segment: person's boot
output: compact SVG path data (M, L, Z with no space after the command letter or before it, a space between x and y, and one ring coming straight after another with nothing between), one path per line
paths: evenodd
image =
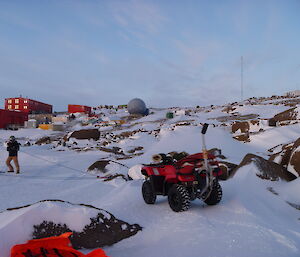
M9 170L6 172L12 173L15 171L13 170Z
M16 171L16 174L20 174L20 171Z

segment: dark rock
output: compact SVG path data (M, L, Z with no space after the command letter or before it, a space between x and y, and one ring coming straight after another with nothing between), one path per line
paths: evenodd
M237 122L239 121L235 122L232 126L232 133L234 133L238 131L239 129L241 133L245 133L249 132L250 126L248 122L247 121L241 122Z
M85 129L81 130L75 131L69 136L69 138L84 139L90 139L99 140L100 136L100 131L97 129Z
M244 133L246 134L237 135L239 136L234 136L233 138L239 141L247 142L251 142L250 141L249 133Z
M51 138L47 136L45 137L43 137L39 139L35 142L35 144L40 145L46 144L50 144L51 142Z
M99 150L110 153L119 154L124 155L124 153L122 149L118 147L106 148L108 147L99 147Z
M137 146L139 147L134 147L136 148L131 149L128 151L127 152L132 154L136 152L137 151L142 151L144 148L141 146Z
M90 166L88 167L88 171L96 170L100 171L104 173L108 171L105 168L109 163L111 161L107 160L99 160L101 161L97 161Z
M247 154L243 159L241 163L232 171L231 177L235 175L235 174L238 170L240 168L251 163L254 163L260 172L260 173L255 174L259 177L263 179L266 179L274 181L279 180L279 178L284 180L287 181L291 181L297 178L296 177L296 176L286 170L285 168L278 164L274 162L265 159L259 156L252 154Z
M275 161L276 158L280 156L281 156L281 160L275 162L286 168L288 166L291 155L293 148L293 144L286 144L282 146L282 150L281 151L274 154L270 156L269 160L271 161Z
M281 158L277 161L276 162L280 165L284 167L289 169L289 166L292 166L294 169L299 175L300 177L300 151L296 149L300 146L300 138L298 138L294 143L286 144L282 146L282 150L270 156L269 160L272 161L276 160L276 158L280 156Z
M93 208L99 210L99 212L97 216L90 219L91 220L90 224L86 225L82 231L73 231L65 224L56 224L51 221L44 221L40 224L34 225L33 239L38 239L47 237L60 235L66 232L70 232L74 233L70 236L70 240L74 249L82 249L80 248L92 249L112 245L124 239L134 235L143 228L137 224L130 224L118 219L110 213L104 210L97 208L93 206L89 205L79 204L86 207ZM45 200L48 201L54 201L52 200ZM65 201L57 200L61 202Z
M275 120L279 122L291 120L297 120L298 111L297 113L296 108L296 107L289 109L285 111L275 115L274 118Z
M222 171L222 175L221 175L217 177L221 180L226 180L230 178L232 173L238 165L228 162L223 161L219 161L219 166Z
M295 142L292 147L292 151L290 159L289 165L293 166L294 170L299 174L300 177L300 148L299 150L300 142L300 138L298 138Z

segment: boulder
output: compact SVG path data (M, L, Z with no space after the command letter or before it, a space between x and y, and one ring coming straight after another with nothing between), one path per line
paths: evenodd
M37 239L60 235L66 232L73 232L69 238L74 248L79 249L83 248L92 249L112 245L124 239L132 236L139 232L142 228L137 224L130 224L117 218L109 212L91 205L81 204L73 204L69 202L60 200L43 200L36 203L8 209L4 211L8 221L3 221L0 229L0 233L5 233L5 243L2 248L1 256L9 256L9 251L13 245L32 239ZM22 233L13 230L17 228L21 229Z
M259 177L263 179L267 179L269 180L276 181L280 179L287 181L291 181L297 178L296 177L295 175L289 172L282 166L274 162L265 159L259 156L252 154L247 154L243 159L241 163L232 171L231 176L232 178L238 170L240 168L251 163L254 163L257 167L260 172L261 173L255 174Z
M275 121L282 122L284 121L297 120L298 114L297 108L295 107L290 109L289 109L285 111L275 115L274 117Z
M273 161L277 163L288 170L288 171L292 173L296 176L300 176L300 138L299 138L293 143L283 145L281 151L271 155L269 159L271 161Z
M145 148L141 146L137 146L139 147L135 147L127 151L127 153L133 154L137 151L141 151Z
M106 147L99 147L99 150L109 153L124 155L124 154L123 150L119 147L114 147L110 148Z
M273 118L272 118L268 120L268 125L272 127L276 127L277 125L277 121Z
M69 137L69 138L82 139L88 139L99 140L100 136L100 131L97 129L83 129L81 130L75 131L70 134Z
M88 167L88 171L92 171L95 170L100 171L104 173L107 172L106 167L109 163L111 161L107 160L99 160L101 161L97 161Z
M232 128L232 133L238 132L239 129L240 131L240 133L245 133L249 132L250 126L248 122L247 121L241 122L237 121L233 123Z
M293 148L293 143L291 144L286 144L282 146L282 150L276 153L271 155L269 159L271 161L275 162L280 165L286 168L288 166L291 155Z
M222 171L222 175L221 175L217 177L221 180L226 180L230 178L232 173L238 165L228 162L223 161L219 161L219 166Z
M35 144L40 145L46 144L50 144L51 142L51 138L48 136L44 137L43 137L39 139L35 142Z
M289 160L289 163L287 169L295 175L298 176L300 176L300 138L298 138L295 142L292 147L291 156Z
M239 136L234 136L233 138L239 141L246 142L250 142L250 140L249 133L244 133L246 134L237 135Z

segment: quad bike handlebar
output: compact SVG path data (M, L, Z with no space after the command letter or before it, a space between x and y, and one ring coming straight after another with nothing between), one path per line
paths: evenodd
M203 135L206 134L209 124L205 123L202 128L202 131L201 132Z

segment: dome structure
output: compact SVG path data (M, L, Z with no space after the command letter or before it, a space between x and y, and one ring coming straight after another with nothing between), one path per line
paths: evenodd
M148 111L144 102L144 101L138 98L133 98L135 99L130 100L127 106L128 112L131 114L147 115Z

